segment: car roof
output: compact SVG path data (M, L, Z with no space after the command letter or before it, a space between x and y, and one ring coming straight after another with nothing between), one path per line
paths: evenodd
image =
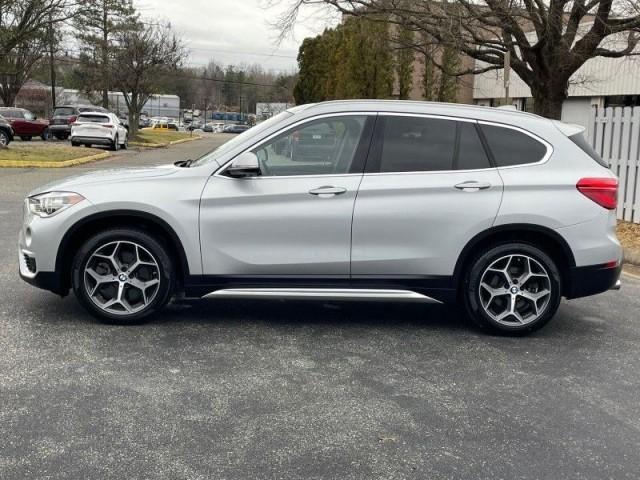
M319 115L325 113L358 112L372 112L422 114L453 117L508 124L508 125L525 126L535 124L553 126L550 120L532 113L508 109L503 109L474 105L438 102L399 100L379 100L363 99L361 100L337 100L297 106L288 110L292 113L303 116Z

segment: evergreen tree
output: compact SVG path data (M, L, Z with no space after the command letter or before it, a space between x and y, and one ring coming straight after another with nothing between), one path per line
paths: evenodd
M86 0L74 19L74 25L78 33L78 37L81 42L81 67L84 71L83 77L88 81L86 90L102 91L102 107L109 108L108 92L112 85L111 59L114 53L116 36L132 26L137 17L136 11L131 0Z

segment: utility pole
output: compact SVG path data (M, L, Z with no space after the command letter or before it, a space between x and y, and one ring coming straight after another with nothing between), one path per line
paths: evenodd
M510 51L506 51L504 55L504 77L505 99L505 104L509 106L510 100L509 90L510 84L511 57Z
M55 60L54 58L55 54L55 50L54 45L55 41L53 25L53 18L51 13L49 14L48 33L49 48L50 60L50 72L51 90L52 116L56 106L56 79Z

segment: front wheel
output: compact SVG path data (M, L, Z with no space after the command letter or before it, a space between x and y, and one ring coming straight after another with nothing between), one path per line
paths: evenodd
M3 147L7 146L10 142L10 138L8 134L5 131L1 130L0 131L0 147Z
M41 138L43 141L47 141L50 137L49 129L47 128L46 128L42 131L41 136Z
M550 321L558 309L561 297L561 281L558 268L554 261L543 251L530 245L521 243L511 243L495 247L474 259L465 280L464 293L466 309L472 320L481 327L500 333L515 334L524 334L532 332L542 327Z
M72 268L72 282L75 295L86 309L103 322L115 324L135 324L140 323L151 314L163 308L170 299L174 283L174 270L165 245L142 230L126 228L117 228L99 233L87 240L75 256Z
M129 135L125 136L124 141L121 146L121 147L123 150L127 150L128 148L128 136Z

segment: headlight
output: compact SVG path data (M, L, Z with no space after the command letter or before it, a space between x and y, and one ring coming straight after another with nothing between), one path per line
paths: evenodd
M84 200L84 197L76 193L70 192L50 192L34 196L28 199L29 205L29 211L33 214L43 218L50 217Z

